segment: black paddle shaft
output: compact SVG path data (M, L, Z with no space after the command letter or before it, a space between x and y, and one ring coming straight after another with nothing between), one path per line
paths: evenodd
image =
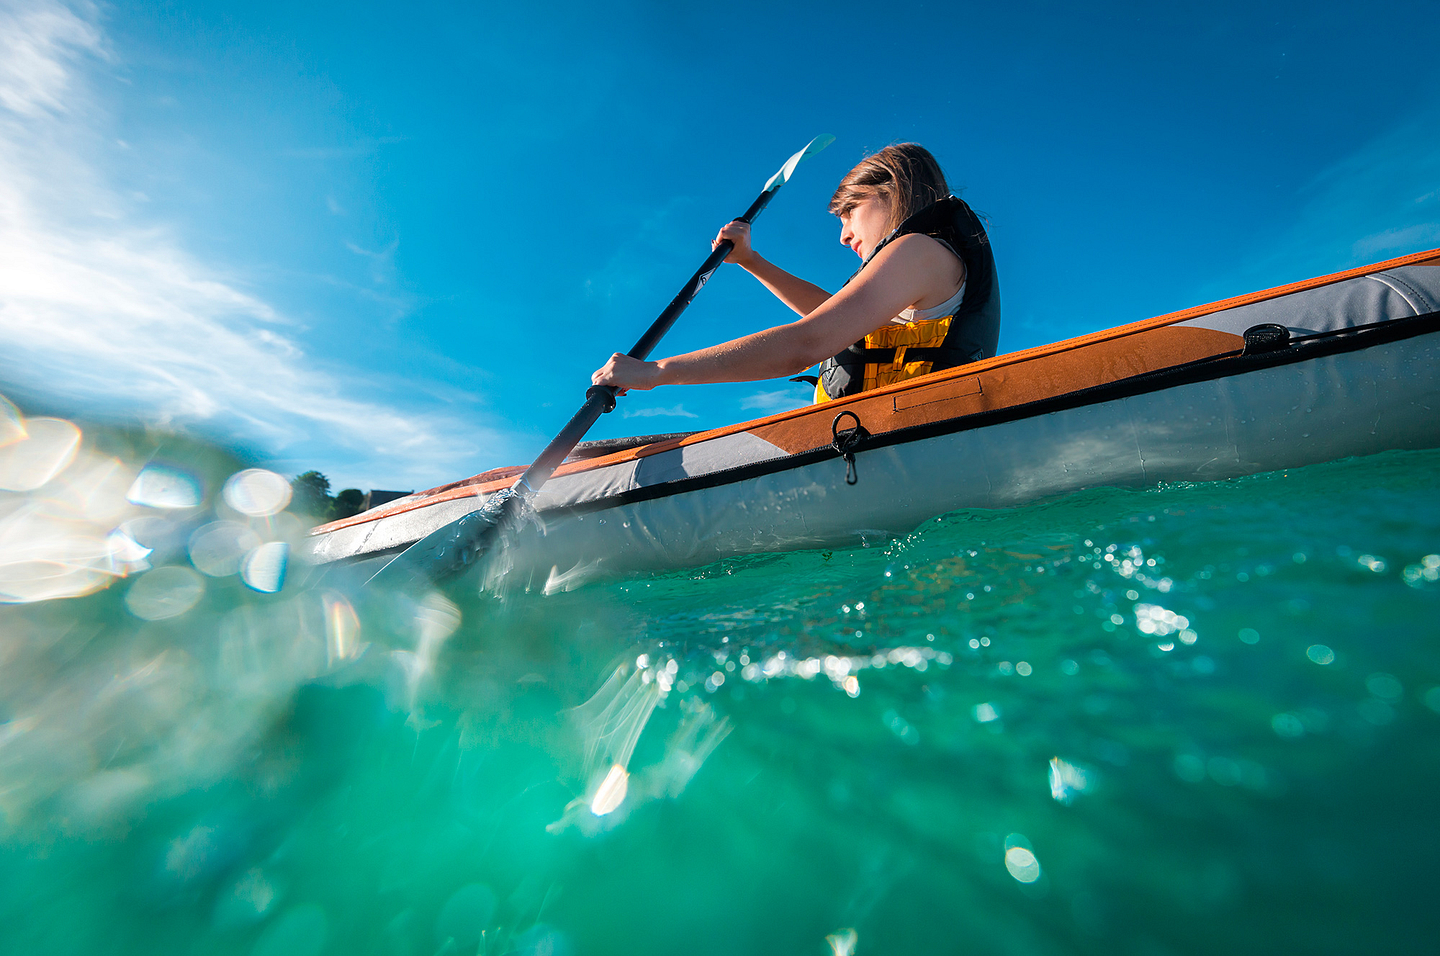
M512 486L516 492L531 494L537 492L572 451L602 414L609 412L615 407L618 390L615 386L594 386L587 390L586 402ZM730 240L722 240L652 324L627 355L638 360L645 360L734 247ZM734 221L753 222L775 194L778 188L763 190L744 215Z

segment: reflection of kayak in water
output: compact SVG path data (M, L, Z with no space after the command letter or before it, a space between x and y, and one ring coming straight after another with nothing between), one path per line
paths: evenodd
M927 518L955 509L1008 507L1086 488L1220 479L1389 450L1440 447L1440 249L993 358L826 403L708 431L626 443L588 443L591 456L563 464L534 501L545 535L528 537L513 556L519 568L544 573L574 566L619 571L698 565L737 554L850 544L911 531ZM509 486L521 468L504 468L419 493L313 530L312 555L317 562L378 563L476 508L488 496Z

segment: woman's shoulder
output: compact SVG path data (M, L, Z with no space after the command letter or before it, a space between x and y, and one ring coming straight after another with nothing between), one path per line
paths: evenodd
M877 252L871 265L875 268L888 270L898 268L917 269L927 272L942 272L964 268L963 261L948 244L934 237L917 233L911 233L894 238Z
M953 295L967 277L964 263L947 244L930 236L912 233L897 237L877 253L869 268L861 272L872 272L871 279L905 292L906 307L927 308L937 305Z

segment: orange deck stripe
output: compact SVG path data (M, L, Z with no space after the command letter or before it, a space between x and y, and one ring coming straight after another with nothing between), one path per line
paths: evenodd
M840 408L851 402L909 389L918 382L928 385L958 377L969 377L988 371L1174 324L1202 316L1404 266L1425 264L1440 266L1440 249L1434 249L1222 300L1049 344L1003 355L886 386L828 403L829 407ZM606 456L563 464L553 474L560 476L620 463L814 413L816 406L811 405L673 440L621 451ZM514 483L508 477L473 485L451 486L448 490L433 494L421 493L424 498L372 514L368 513L322 525L310 530L314 536L399 514L445 501L491 493Z

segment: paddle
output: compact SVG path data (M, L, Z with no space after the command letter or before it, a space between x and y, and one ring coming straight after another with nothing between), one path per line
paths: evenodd
M449 577L476 563L500 542L507 532L522 522L529 509L529 502L600 416L614 409L618 390L615 386L594 386L587 390L585 403L511 487L490 496L480 508L427 535L382 567L370 580L400 586L417 579L436 581ZM731 241L725 240L718 245L627 355L644 361L734 247ZM793 156L767 181L759 196L737 221L752 222L788 180L802 159L825 149L835 138L827 134L818 136Z

